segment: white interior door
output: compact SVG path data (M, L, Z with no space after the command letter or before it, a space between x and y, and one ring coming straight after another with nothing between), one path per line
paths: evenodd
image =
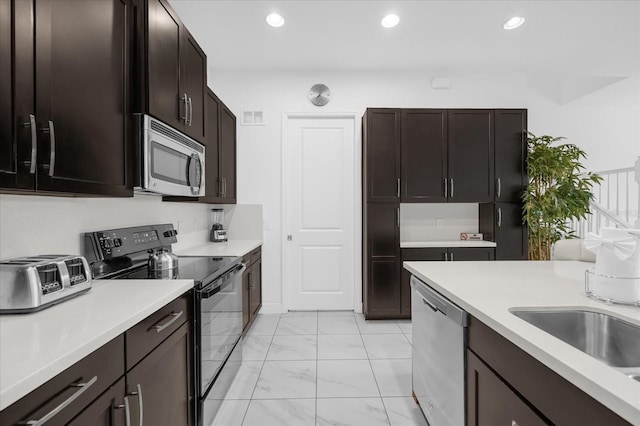
M285 250L285 293L286 307L291 310L335 310L354 309L355 266L354 261L355 191L355 117L328 117L289 117L287 121L285 148L285 230L287 234Z

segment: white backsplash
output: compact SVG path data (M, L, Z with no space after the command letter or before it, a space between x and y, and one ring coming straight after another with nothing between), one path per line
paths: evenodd
M0 194L0 260L29 255L46 254L84 254L83 233L100 230L150 224L171 223L180 231L178 236L179 244L186 247L207 242L211 225L210 210L214 205L191 203L165 202L158 196L137 194L131 198L80 198ZM225 218L228 222L229 237L239 239L262 239L262 207L253 205L245 206L222 206L229 212Z
M456 203L413 204L408 203L400 205L400 242L459 240L461 232L478 232L478 204ZM438 219L442 220L442 227L438 228Z

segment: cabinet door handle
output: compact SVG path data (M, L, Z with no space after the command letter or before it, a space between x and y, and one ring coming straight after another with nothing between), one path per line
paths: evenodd
M397 208L396 209L396 222L398 229L400 226L400 211L399 207Z
M142 389L140 384L137 384L136 389L138 390L130 393L131 396L136 396L136 394L138 398L139 416L139 426L143 426L143 404Z
M50 141L50 153L49 172L49 176L52 177L54 176L55 163L56 155L56 145L55 130L53 121L49 120L48 123L48 128L44 131L49 133Z
M222 178L220 177L218 177L218 197L223 197L222 186Z
M454 254L452 251L450 254L450 261L454 261Z
M248 274L248 289L252 289L253 286L252 281L252 274L250 271Z
M181 103L184 102L185 108L185 115L180 117L180 120L185 122L183 123L187 124L188 122L188 98L186 93L184 93L182 97L180 99Z
M497 178L497 197L501 197L501 178Z
M227 184L226 177L223 177L224 189L224 196L226 199L227 195Z
M500 227L501 227L502 223L502 211L500 207L497 210L497 226Z
M188 123L190 127L192 125L193 111L192 98L190 97L188 98L189 112L189 119Z
M151 327L151 329L155 329L157 333L159 333L166 329L168 327L175 322L183 315L184 311L177 312L179 313L172 312L157 323ZM168 318L168 320L159 326L158 324Z
M514 420L512 420L511 426L519 426L518 423Z
M37 135L36 120L34 115L30 113L29 118L29 122L23 124L24 127L30 127L31 137L31 154L30 161L25 161L24 164L30 167L30 174L35 174L36 170L37 152Z
M58 414L67 407L89 389L97 380L99 376L95 376L86 383L71 384L67 387L75 387L80 388L68 398L53 409L41 418L37 420L32 420L24 421L17 424L21 425L39 426L44 424L50 420Z
M448 258L448 252L447 252L442 253L444 254L444 260L446 261L450 260Z
M400 198L401 194L401 180L399 177L397 180L397 197Z
M130 413L130 407L128 397L127 395L124 399L124 404L113 407L116 409L123 409L124 407L125 413L125 422L126 426L131 426Z
M444 180L444 198L447 198L448 196L448 182L446 178Z
M454 179L452 178L450 178L450 198L453 198L454 196Z

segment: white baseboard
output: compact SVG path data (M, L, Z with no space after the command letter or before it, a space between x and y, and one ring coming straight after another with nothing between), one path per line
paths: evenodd
M264 314L279 314L283 313L283 307L282 303L263 303L261 308L260 309L259 313Z

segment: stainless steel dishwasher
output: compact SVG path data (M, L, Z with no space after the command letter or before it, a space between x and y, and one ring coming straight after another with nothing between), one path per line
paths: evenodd
M430 426L463 426L465 422L465 363L466 329L468 322L467 313L413 275L411 278L412 298L413 352L412 358L413 364L412 370L413 392Z

